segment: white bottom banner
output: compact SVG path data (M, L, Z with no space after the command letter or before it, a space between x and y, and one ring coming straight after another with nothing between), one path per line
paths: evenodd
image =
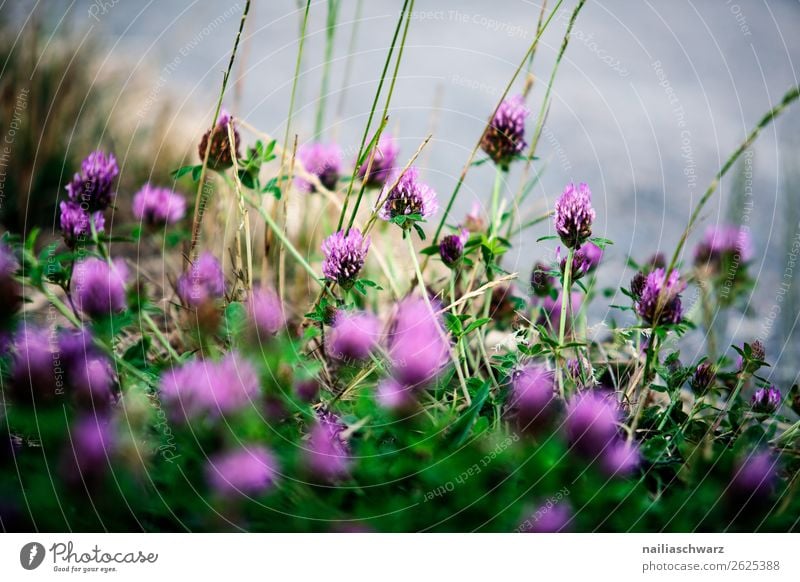
M47 580L162 580L171 575L196 575L201 580L242 575L258 575L259 580L323 581L327 582L435 580L434 576L468 580L563 580L588 575L590 580L752 580L799 580L797 536L782 534L554 534L546 535L436 534L6 534L0 536L0 581Z

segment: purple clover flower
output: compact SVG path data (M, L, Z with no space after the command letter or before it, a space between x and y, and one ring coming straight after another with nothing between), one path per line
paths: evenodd
M714 383L716 379L716 368L709 362L704 362L698 365L690 382L692 389L699 395L705 394Z
M377 385L376 400L381 407L394 412L410 411L415 407L416 403L414 388L403 384L392 378L386 378Z
M380 198L385 200L378 214L380 218L386 221L390 221L400 216L418 215L423 221L436 213L439 207L436 197L436 193L430 186L418 179L418 169L412 166L408 168L391 191L387 191L396 178L389 180ZM404 226L411 226L407 222Z
M594 271L598 266L604 252L596 245L590 242L585 242L582 247L573 253L573 258L571 274L572 281L575 281ZM561 250L559 246L556 255L556 259L559 264L562 273L564 273L566 266L566 257L561 258Z
M601 468L610 476L623 476L631 473L638 467L641 461L641 457L638 445L632 442L630 443L622 439L618 438L603 451L600 461Z
M557 280L551 273L553 269L545 263L540 262L535 264L531 274L530 283L533 294L538 297L547 297L555 287Z
M160 386L160 396L168 410L172 419L183 422L197 418L208 417L215 418L221 415L233 414L242 410L255 401L260 391L258 375L252 365L235 352L231 352L220 363L208 360L193 360L169 370L162 375Z
M110 265L107 261L94 257L78 261L73 270L71 295L76 306L84 315L95 319L109 316L123 311L126 307L126 283L128 276L127 266L119 259Z
M516 95L504 100L497 109L482 139L481 146L484 152L493 160L495 164L503 170L508 170L510 164L518 154L524 150L527 144L524 139L525 121L530 112L526 106L522 95Z
M327 351L335 359L362 361L368 359L370 354L377 346L380 335L380 323L376 316L366 312L352 313L340 311L336 316L330 332L327 336Z
M60 204L60 225L65 242L70 248L74 248L78 244L92 238L92 226L94 230L98 234L104 232L105 220L101 210L90 213L84 210L79 203L69 201L62 201Z
M286 318L283 306L278 295L274 290L266 288L254 288L251 292L247 302L247 310L251 324L260 337L267 337L275 335L283 329L286 325Z
M613 444L618 434L618 423L620 419L620 412L618 404L611 396L593 391L576 393L568 402L565 425L567 437L573 450L584 456L593 457L603 454L606 448Z
M114 155L97 150L93 152L82 161L80 173L76 173L71 181L66 187L69 200L88 213L105 210L113 201L115 194L112 190L114 180L119 173L119 169Z
M520 430L527 431L534 431L540 428L551 420L554 412L555 393L554 388L554 376L552 372L541 366L535 365L528 365L513 376L508 404L510 410L515 417Z
M186 201L184 197L168 188L156 187L148 183L143 186L134 196L132 210L135 217L146 224L154 226L160 226L176 224L186 215Z
M717 267L721 266L722 261L727 258L743 263L750 261L753 253L751 240L749 232L746 228L735 225L725 225L713 226L707 228L704 237L695 250L695 264L699 265L712 264Z
M758 502L764 497L768 497L772 492L778 479L778 457L768 450L756 451L749 454L737 463L731 484L731 488L734 495L747 498L752 501Z
M306 458L309 470L317 477L329 481L345 476L349 472L350 460L348 449L341 437L344 427L333 414L318 419L311 430L306 451Z
M233 451L227 451L210 458L206 467L206 478L212 490L221 497L234 498L240 495L259 495L271 489L275 485L278 475L278 465L272 453L263 446L255 445L241 447Z
M439 316L431 313L424 299L417 297L409 297L400 302L388 334L388 353L394 379L407 386L419 387L434 380L443 369L449 360L449 345Z
M573 516L572 511L569 505L566 501L554 502L549 500L539 506L522 525L519 531L522 533L558 533L568 531Z
M382 132L378 141L367 181L368 185L374 187L383 187L393 172L399 155L399 146L393 136L386 132ZM371 153L366 156L363 164L359 167L358 174L360 178L364 179L369 165L369 160Z
M555 229L565 246L572 249L578 249L592 235L592 224L596 217L596 213L591 204L591 192L587 184L581 182L576 189L574 184L570 183L556 202L554 218Z
M108 359L103 356L93 356L80 363L70 363L68 367L68 374L70 386L77 403L84 408L97 411L105 411L113 404L114 398L113 390L114 382L113 370Z
M177 292L184 305L195 308L199 307L207 302L222 298L225 293L225 280L220 262L209 252L204 252L197 259L179 278L177 284Z
M364 265L370 244L370 237L364 238L358 228L351 228L348 233L339 231L331 235L322 242L322 250L325 257L322 268L325 277L335 282L345 289L352 287Z
M235 143L235 149L232 153L228 130L228 126L234 119L232 115L224 109L222 109L213 130L208 130L203 136L198 148L199 159L203 161L205 157L209 139L211 140L211 144L209 152L208 167L218 171L224 170L232 166L234 154L238 160L240 156L239 150L240 140L238 129L233 124L233 131Z
M450 268L457 266L460 261L464 251L464 246L469 236L469 232L464 229L458 234L454 234L448 235L442 238L439 244L439 253L442 260L445 265Z
M754 412L761 414L773 414L779 409L783 399L780 390L773 385L766 387L760 387L753 395L751 401L751 406Z
M65 465L68 478L72 480L91 480L101 476L111 465L111 456L116 445L116 438L111 421L103 415L86 414L77 418L70 429L70 440L65 456Z
M637 313L648 323L653 323L659 315L659 321L676 324L682 320L682 307L680 293L685 289L685 283L681 281L679 271L674 269L668 278L664 269L660 268L653 271L646 276L639 298L635 305Z
M341 148L335 144L327 144L319 142L305 144L298 149L297 156L306 171L317 177L322 185L329 190L335 190L341 173L342 159ZM299 177L294 181L300 191L312 193L317 190L311 182Z
M51 338L48 330L23 324L20 330L13 335L13 348L10 372L10 381L12 392L17 399L27 403L34 402L38 405L48 402L52 402L63 390L63 372L51 346Z

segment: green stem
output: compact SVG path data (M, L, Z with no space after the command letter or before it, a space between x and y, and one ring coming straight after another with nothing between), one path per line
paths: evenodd
M281 171L282 173L289 141L291 124L294 112L297 87L303 52L306 36L307 25L311 0L306 0L306 5L300 33L300 38L290 96L290 101L286 124L283 146L283 153L281 163Z
M786 108L800 96L800 86L793 86L784 96L781 102L764 115L753 130L728 159L723 165L693 211L688 224L681 237L678 245L672 257L667 273L671 272L675 267L685 244L702 210L717 188L721 179L734 164L741 154L749 148L761 131L765 127L781 114Z
M736 386L728 399L723 409L717 417L711 429L711 434L713 434L720 426L724 418L729 412L731 407L738 397L745 383L748 376L745 370L742 370L738 377ZM744 366L747 366L746 360Z
M409 28L415 0L411 0L409 10L406 15L406 20L395 66L392 77L383 112L383 128L388 120L388 112L403 55L405 45ZM360 189L348 223L347 230L351 228L355 220L362 200L366 185L362 184Z
M180 359L180 356L172 346L169 341L164 335L150 316L146 311L141 311L140 314L142 319L148 326L162 345L163 345L171 357L177 361Z
M357 156L357 161L362 159L370 130L387 72L389 68L399 34L407 8L410 0L404 0L404 3L394 33L390 47L372 104ZM344 222L349 202L359 169L358 164L355 163L351 176L338 222L337 227L337 231L341 230Z
M325 115L325 109L328 93L330 70L334 44L337 17L339 6L339 0L328 0L328 7L326 28L325 57L323 67L320 91L316 116L315 129L315 136L319 139L322 133Z
M194 259L206 202L204 195L204 189L208 167L208 161L213 140L209 138L203 157L201 172L198 183L198 188L196 196L190 244L190 250L188 256L190 262ZM241 36L249 11L251 0L247 0L244 9L227 69L224 75L221 90L217 102L209 136L213 135L217 122L230 75L236 56Z
M348 89L350 86L350 79L352 74L353 56L355 49L358 36L358 30L362 12L363 4L363 0L358 0L353 24L352 32L350 38L341 89L336 113L337 119L341 118L343 111Z
M491 222L490 237L494 238L499 229L500 219L497 215L498 213L500 193L501 193L504 175L504 172L498 167L496 169L491 201Z
M289 252L293 256L309 275L319 286L324 287L321 277L317 274L311 266L299 252L275 222L266 210L249 197L245 197L246 200L252 207L258 211L262 218L273 233Z
M577 18L586 1L580 0L572 12L560 49L550 75L537 118L535 129L528 152L525 166L523 174L523 184L527 176L531 165L543 130L543 126L546 119L550 101L550 97L558 69L568 46L572 29ZM521 204L524 191L522 187L519 193L516 197L508 227L508 233L512 232L515 221L514 214Z
M568 297L571 297L571 282L572 266L574 253L574 249L568 247L565 266L563 284L561 303L561 309L559 327L559 349L563 348L565 336L568 304Z

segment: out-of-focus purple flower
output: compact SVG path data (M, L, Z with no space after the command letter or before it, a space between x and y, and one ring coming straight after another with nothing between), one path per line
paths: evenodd
M582 247L573 253L573 258L571 274L571 280L575 281L594 271L597 267L602 257L603 251L593 243L587 241ZM556 255L556 259L560 266L561 272L564 273L566 266L566 257L561 258L561 250L559 246Z
M83 241L90 240L92 236L92 227L97 234L104 232L105 219L101 211L96 211L92 213L87 212L77 203L70 201L62 201L60 204L60 225L65 242L70 248L74 248L77 244Z
M658 321L677 324L682 320L682 307L680 293L685 289L685 284L680 278L680 273L676 269L667 277L664 269L658 268L646 276L642 290L636 305L636 311L646 322L653 323L659 315Z
M601 468L610 476L621 476L629 474L639 466L640 460L640 452L637 443L630 443L622 439L618 439L603 451L600 461Z
M529 518L524 521L519 531L522 533L558 533L568 531L572 517L572 511L569 505L566 501L562 501L554 502L549 500L540 506L533 512Z
M752 259L752 245L748 229L735 225L711 226L707 228L704 237L695 250L695 264L700 265L711 264L717 268L721 266L723 260L729 259L738 263L746 263Z
M341 173L342 159L341 148L335 144L327 144L319 142L305 144L298 149L297 156L305 170L318 178L321 184L328 190L335 190ZM306 192L315 192L316 188L312 183L302 178L298 177L295 182L299 190Z
M399 146L393 136L386 132L382 132L377 144L371 166L367 184L374 187L383 187L395 169L398 156L399 156ZM365 179L371 153L366 156L363 164L359 167L358 174L360 178Z
M527 145L524 138L525 126L525 121L530 112L526 106L523 95L515 95L504 100L497 109L482 139L481 146L483 150L501 169L506 170L517 155L521 153Z
M573 450L587 456L594 456L602 454L605 449L611 445L618 433L618 423L620 419L619 407L613 397L593 391L586 391L575 394L568 402L565 424L567 437Z
M462 230L459 234L454 234L448 235L442 238L439 244L439 251L441 259L446 266L452 268L459 263L464 251L464 246L468 238L469 234L466 230Z
M365 262L370 243L370 237L363 238L360 230L352 227L346 235L344 231L339 231L331 235L322 242L322 250L325 257L322 268L324 276L330 280L334 281L344 289L349 289L356 280Z
M90 331L84 327L79 330L63 330L58 334L57 343L60 355L60 359L69 367L80 364L90 358L101 355L95 346Z
M54 355L50 339L50 334L47 330L24 324L21 329L13 337L13 351L10 374L12 393L16 399L27 403L34 402L39 405L55 400L57 396L63 392L63 371L58 360Z
M97 150L84 159L81 165L81 171L75 174L72 180L66 187L69 199L71 201L88 213L106 210L116 196L113 190L113 181L120 172L114 155Z
M535 264L530 277L531 290L535 296L541 297L545 297L550 295L552 289L555 287L557 280L552 274L553 269L545 263L540 262Z
M732 491L735 495L745 497L757 497L768 496L773 490L777 482L779 462L779 458L769 451L754 451L742 459L737 463L731 484Z
M286 318L284 312L283 306L278 295L274 290L266 288L254 288L251 293L247 303L247 309L250 320L259 337L268 337L276 334L286 326Z
M186 215L186 201L184 197L168 188L151 186L148 182L134 195L132 210L135 217L146 224L156 226L171 225L177 223Z
M783 399L780 390L772 384L771 386L759 388L753 395L751 401L751 406L754 412L764 414L771 414L775 412L779 409Z
M254 402L259 392L259 379L252 365L233 351L219 362L204 360L193 360L165 372L162 376L160 386L160 397L169 411L171 418L178 421L189 420L201 417L215 417L238 412Z
M384 408L391 411L396 412L410 411L414 408L417 402L414 388L405 385L392 378L386 378L379 383L377 387L376 398L379 405Z
M20 284L13 278L19 266L17 261L11 250L4 244L0 243L0 324L6 323L20 308L22 301L22 290Z
M70 386L74 392L74 396L79 405L94 410L106 410L113 402L114 397L112 392L114 380L112 368L107 358L100 356L93 356L80 363L71 363L68 368Z
M295 385L295 393L299 399L305 402L313 402L316 398L320 389L320 384L316 379L312 378L299 381Z
M311 430L309 439L307 443L306 456L309 470L316 476L322 479L331 480L345 476L349 472L350 459L347 447L341 437L343 427L335 417L329 419L324 417L318 420Z
M278 477L278 465L272 453L263 446L255 445L243 446L237 450L224 452L209 459L206 469L206 475L210 488L217 494L223 497L232 498L242 495L259 495L273 488Z
M70 442L65 456L68 478L86 480L97 476L103 473L109 468L111 461L111 456L116 445L116 441L111 421L103 415L93 415L87 414L76 419L70 429Z
M222 298L225 293L225 280L220 262L209 252L204 252L197 259L179 278L177 284L177 292L182 302L189 307L198 307L210 301Z
M438 212L438 204L435 191L427 184L418 179L418 169L412 166L401 176L395 187L387 191L395 181L395 177L390 178L380 198L385 200L378 214L381 219L389 221L399 216L419 215L423 221ZM410 223L406 222L403 227L411 227Z
M716 368L709 362L704 362L698 365L690 382L692 389L699 395L705 394L713 384L716 379Z
M483 217L481 210L480 202L474 201L470 211L466 216L461 226L462 229L466 230L470 233L474 233L483 232L486 228L486 222Z
M591 204L591 192L587 184L581 182L577 187L571 182L556 202L554 217L554 225L557 233L566 247L574 249L578 249L592 235L592 224L596 217L596 213Z
M554 377L552 372L539 365L528 365L513 376L509 398L509 409L516 418L517 424L522 431L535 431L550 421L554 412Z
M450 345L447 340L439 317L431 312L423 298L415 297L408 297L399 304L388 334L387 342L393 377L401 383L410 386L420 386L434 380L448 362Z
M228 124L233 123L233 130L235 145L235 155L237 159L240 157L239 151L240 139L238 130L234 122L234 118L226 110L222 109L213 130L207 130L202 139L198 148L199 159L203 161L205 157L209 139L211 139L211 143L208 161L208 167L217 170L223 170L232 166L233 162L233 155L228 132Z
M333 325L327 337L327 352L333 357L337 359L361 361L366 360L377 345L380 337L380 323L376 316L366 312L352 313L340 311L335 318Z
M113 314L123 311L126 307L126 283L128 275L128 269L121 259L112 263L93 257L78 262L73 269L72 286L71 294L76 307L84 314L92 318L108 317Z
M550 296L544 297L541 302L541 313L539 319L540 325L546 325L552 330L558 330L560 325L562 292L554 299ZM582 301L582 294L577 291L573 291L571 295L571 313L567 305L567 318L565 328L568 332L571 329L572 319L571 315L581 310Z
M582 353L578 353L577 357L568 360L566 364L567 373L574 383L580 387L584 388L588 387L594 383L592 365L589 359Z

